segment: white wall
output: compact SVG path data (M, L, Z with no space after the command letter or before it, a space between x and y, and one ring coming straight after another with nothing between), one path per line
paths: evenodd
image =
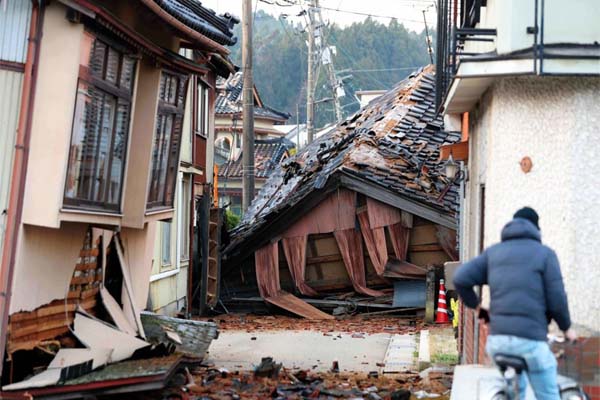
M544 44L565 43L590 44L600 41L600 29L598 29L598 20L600 20L600 9L596 0L574 0L570 1L558 0L545 0L544 15ZM481 7L481 19L478 27L485 28L498 28L497 47L498 53L508 53L531 47L534 41L534 35L527 33L526 28L535 24L535 3L531 0L487 0L487 7ZM542 11L540 3L538 10L538 23L541 28ZM471 43L470 48L474 46L482 47L486 46L479 43Z
M502 227L519 207L530 206L538 210L543 242L556 250L560 260L574 322L588 329L600 331L600 304L592 299L600 290L600 247L597 242L600 235L600 163L597 153L600 148L600 80L592 78L528 78L504 78L490 88L476 109L471 113L472 127L468 190L465 217L467 251L463 255L468 258L476 254L479 221L478 186L481 182L486 184L485 225L485 246L499 241ZM532 157L533 170L526 175L520 168L519 161L526 156Z

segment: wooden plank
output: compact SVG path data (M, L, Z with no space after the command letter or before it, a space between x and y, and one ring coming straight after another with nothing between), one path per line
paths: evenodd
M17 340L22 337L41 332L48 331L67 326L71 324L73 319L73 313L70 315L56 315L32 322L25 326L23 326L17 329L13 326L9 327L10 336L10 340Z
M19 350L29 350L34 348L39 345L43 341L53 339L66 333L70 331L66 325L62 327L42 332L39 332L21 337L17 340L9 340L7 346L9 355Z
M455 161L467 161L469 157L469 141L462 141L454 144L444 145L440 147L440 156L439 160L447 160L451 152Z
M80 298L85 300L91 298L95 296L99 293L100 289L99 287L98 287L90 289L86 290L85 290L81 292L81 296Z
M94 262L90 263L81 263L76 265L75 270L78 271L85 271L94 270L98 268L98 266L97 262Z
M93 282L97 279L96 278L95 274L89 274L91 275L73 277L71 280L71 284L74 285L81 285L88 284Z
M79 254L81 258L86 257L97 257L99 254L99 249L97 248L93 248L91 249L82 249Z
M412 228L413 226L413 214L410 213L405 211L401 210L401 220L402 226L403 226L407 228Z
M424 225L415 226L410 230L409 244L410 246L417 245L421 245L434 244L439 245L437 235L437 230L436 225L432 224Z
M442 251L444 250L440 245L436 244L425 244L423 245L415 245L409 246L409 252L431 252Z
M306 260L307 265L311 265L324 263L331 262L341 261L343 259L342 258L341 254L331 254L333 255L329 255L319 256L307 258L307 262Z
M267 298L265 300L270 303L305 318L313 320L331 320L335 318L331 315L327 314L310 305L304 301L288 293L281 291L279 295Z
M65 314L65 308L68 313L74 311L79 303L85 310L95 307L96 303L95 297L81 302L77 299L68 299L65 306L65 300L56 300L31 312L23 312L10 315L10 323L35 319L57 314Z

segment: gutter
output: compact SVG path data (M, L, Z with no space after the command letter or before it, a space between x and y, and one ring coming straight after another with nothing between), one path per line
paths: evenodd
M0 351L0 376L1 376L7 340L7 330L13 279L19 232L22 220L22 216L31 131L35 94L37 80L44 11L43 1L39 0L32 8L26 63L24 69L24 76L15 149L15 154L13 162L7 217L5 240L1 261L1 271L0 280L2 285L0 295L1 308Z
M216 42L188 27L177 19L164 10L152 0L139 0L158 16L166 22L180 31L190 38L206 46L207 48L220 54L226 56L230 54L228 49Z

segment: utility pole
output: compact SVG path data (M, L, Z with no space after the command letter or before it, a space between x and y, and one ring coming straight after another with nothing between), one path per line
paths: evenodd
M307 120L306 124L307 134L307 140L308 144L312 143L314 138L314 112L315 78L315 55L316 51L315 46L315 39L316 21L314 17L314 13L319 5L318 0L311 0L308 12L309 25L308 28L308 61L307 84Z
M243 77L243 147L242 152L243 174L243 188L242 205L244 214L249 207L255 194L254 167L254 98L253 87L252 30L252 0L243 0L243 8L242 12L243 16L242 34L243 38L242 51Z
M341 122L343 116L342 114L342 110L339 98L338 88L340 88L340 83L337 78L334 67L335 47L329 47L325 40L324 36L321 33L321 43L324 49L320 54L325 55L322 56L320 61L324 63L327 69L327 72L330 85L332 89L332 96L335 110L336 122ZM319 29L325 26L324 25L321 10L317 8L316 14L318 21Z
M329 84L332 90L332 98L334 105L336 122L340 122L343 117L340 101L341 94L337 91L340 89L340 82L337 77L334 66L333 58L335 54L335 48L327 45L323 32L324 24L321 11L319 4L319 0L310 0L310 4L308 14L309 21L308 32L308 65L307 88L307 128L308 143L313 142L315 130L314 124L315 108L315 95L316 83L318 79L317 72L317 64L321 63L325 65Z

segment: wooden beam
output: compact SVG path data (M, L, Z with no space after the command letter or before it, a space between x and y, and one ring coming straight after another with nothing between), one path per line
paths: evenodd
M467 161L469 157L469 141L460 142L448 145L444 145L440 147L440 160L447 160L451 152L455 161Z
M426 252L443 251L443 249L440 245L436 244L425 244L421 245L414 245L410 246L408 251L411 252Z
M400 194L391 192L378 185L347 174L342 172L341 175L341 185L349 189L365 195L389 205L452 229L456 229L456 222L454 218L441 211L437 210L432 207L404 197Z

